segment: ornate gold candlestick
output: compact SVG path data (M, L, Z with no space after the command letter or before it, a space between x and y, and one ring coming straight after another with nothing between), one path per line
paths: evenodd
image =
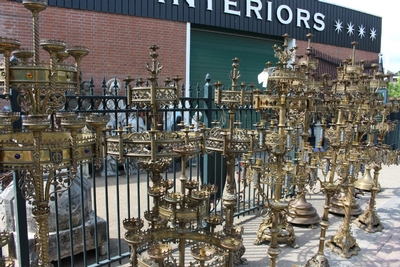
M397 164L397 152L391 151L390 146L382 144L384 138L389 131L393 131L397 122L386 121L386 117L389 113L398 109L398 103L392 97L387 105L375 107L375 110L379 110L381 119L374 128L378 136L377 138L378 144L371 146L375 134L371 133L368 137L368 150L366 153L366 165L374 170L373 177L373 183L366 188L371 194L366 210L353 222L360 228L371 233L382 231L384 228L375 210L375 199L380 190L380 187L378 182L379 174L383 164ZM367 186L368 184L365 178L363 178L363 182L358 184L360 185ZM366 172L371 170L367 170Z
M307 151L307 140L310 114L313 109L313 96L315 92L315 88L308 86L306 77L307 73L314 64L310 62L304 62L298 66L294 63L288 64L294 56L297 47L288 50L288 35L284 35L284 43L282 47L274 46L275 55L279 60L275 69L268 79L268 89L264 92L258 91L253 96L253 105L255 109L263 113L263 120L257 126L257 139L256 143L259 147L267 152L267 158L263 164L260 159L256 159L255 163L246 163L247 159L244 161L244 165L250 165L251 170L254 174L253 182L255 187L266 202L266 206L269 210L266 218L260 225L255 244L259 244L264 241L270 241L268 252L270 259L270 266L276 266L276 260L279 254L278 243L287 243L296 248L294 231L287 218L289 203L284 197L283 186L289 187L291 177L294 184L301 186L307 183L311 161ZM294 149L296 157L294 161L290 158L291 149ZM294 213L301 210L301 205L293 205ZM267 128L264 120L269 118ZM270 190L273 195L271 201L269 197ZM268 67L272 65L267 62Z
M131 253L130 261L132 265L149 266L168 266L175 265L184 266L186 262L185 255L186 244L191 241L197 242L214 251L215 257L206 259L200 255L201 250L192 255L201 266L207 260L226 263L226 266L234 266L229 256L224 255L231 255L242 247L242 241L238 235L229 235L224 232L207 232L205 222L209 223L212 228L223 221L209 215L208 207L209 199L218 190L215 186L202 184L186 177L186 162L204 151L205 136L203 127L199 127L200 131L195 131L190 127L182 125L183 130L172 132L165 132L158 129L157 120L159 109L172 104L177 104L179 80L178 76L172 79L176 83L171 87L171 79L167 78L164 86L159 86L157 82L159 73L162 68L158 61L158 46L151 46L150 55L152 62L146 66L150 75L148 85L144 86L144 82L140 82L138 86L132 88L128 83L134 79L126 79L128 90L128 105L138 109L147 109L152 113L151 130L139 133L128 133L123 129L117 130L118 135L107 137L107 154L114 156L121 160L127 158L137 158L136 168L147 172L152 180L147 192L153 200L153 204L144 214L144 218L149 222L149 226L145 231L134 233L127 228L126 239L133 249L138 246L149 246L147 258L141 253ZM179 178L181 183L180 190L174 190L174 181L163 179L162 175L169 167L173 157L182 157L182 172ZM228 237L234 241L227 247L225 242ZM129 222L138 220L138 217L125 220ZM177 252L173 252L176 243Z
M10 89L18 93L17 102L21 108L27 115L22 121L25 131L12 132L12 122L19 118L19 113L2 114L2 125L0 134L2 155L0 162L2 170L12 170L17 172L20 177L18 182L24 198L32 204L32 215L36 221L37 227L35 237L38 266L51 266L48 253L49 248L48 239L49 232L47 219L50 213L49 202L54 199L54 195L69 188L77 174L79 165L95 158L97 163L101 156L101 136L97 134L106 122L105 117L92 115L90 120L96 133L90 131L84 132L80 130L86 126L86 118L72 113L57 113L66 104L65 91L79 92L79 76L81 59L90 51L85 47L67 47L65 42L58 40L39 40L38 16L40 11L44 10L47 6L47 1L23 1L24 7L31 11L33 19L33 51L26 49L17 50L20 45L17 40L0 37L0 51L4 56L4 62L0 66L0 71L5 73L0 79L0 86L8 98L10 94ZM40 47L50 54L50 63L40 62ZM54 131L55 116L61 118L61 125L62 131ZM62 61L70 55L75 58L76 64L72 65ZM10 56L13 51L18 60L10 65ZM11 115L9 119L4 118Z
M137 248L141 245L146 242L146 234L140 229L143 228L144 224L143 220L139 218L133 218L129 219L124 219L123 223L124 228L128 231L125 234L125 239L128 243L130 247L130 251L131 255L130 258L130 262L132 266L137 266L138 263L137 258Z
M295 174L291 177L290 186L295 187L296 197L290 201L288 209L289 213L287 218L288 222L298 225L308 225L312 228L321 220L316 210L306 199L306 195L308 192L306 186L310 184L311 176L310 168L315 168L315 161L311 165L312 151L312 147L308 144L309 132L312 117L314 117L315 105L308 107L311 109L303 116L291 116L290 121L295 127L292 139L294 143L293 146L293 150L296 156L294 162ZM317 80L316 73L319 64L317 58L312 57L311 39L314 35L310 33L307 34L308 44L306 51L306 57L300 56L297 64L302 72L305 74L304 81L304 96L311 98L317 97L320 89L326 87L326 78L321 81Z
M325 135L327 110L328 111L331 104L329 94L325 94L323 104L319 106L321 119L322 133L322 137L318 143L317 150L314 157L318 163L317 163L321 170L324 178L322 181L315 173L315 175L320 183L321 191L325 193L325 200L323 208L324 208L320 224L321 230L319 240L318 252L303 266L307 267L329 267L329 262L325 255L324 251L326 238L326 232L329 226L329 210L332 197L339 187L338 183L334 179L334 171L337 165L336 161L337 155L334 149L327 151L323 148L323 143ZM333 133L329 134L330 140L330 146L334 148L339 145L339 131L337 131L335 136Z
M223 207L226 213L225 220L224 232L227 237L231 236L232 231L236 228L233 221L234 211L237 205L238 197L235 178L235 159L242 154L254 150L250 135L251 131L235 127L235 112L240 106L249 105L252 101L252 91L245 91L245 83L237 84L240 77L239 64L239 58L233 58L233 69L230 74L230 78L232 82L230 90L223 90L220 82L215 83L215 104L228 109L229 123L228 128L215 127L210 130L206 138L206 147L207 152L220 152L226 158L227 172L225 184L223 191L222 200ZM242 246L234 257L232 249L228 257L228 265L232 266L246 260L241 257L246 249Z
M333 251L346 258L356 255L360 249L354 237L352 236L350 223L351 217L351 209L354 192L354 182L361 169L361 164L369 164L368 154L371 148L373 138L370 130L374 128L374 109L370 105L376 104L375 93L373 89L371 93L371 81L369 77L363 74L363 65L358 66L354 64L356 42L353 42L353 53L352 58L345 63L343 67L338 69L339 79L335 87L337 97L340 102L337 126L343 127L340 138L341 142L341 152L338 159L343 167L337 169L337 174L343 181L342 186L346 190L347 196L344 205L345 217L339 231L326 243ZM365 140L367 133L370 136Z

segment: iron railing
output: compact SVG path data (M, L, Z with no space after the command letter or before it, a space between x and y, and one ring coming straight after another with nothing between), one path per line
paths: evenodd
M80 174L70 189L56 197L52 203L53 211L54 231L49 234L51 254L54 266L114 266L128 261L130 253L124 238L123 219L134 217L141 217L151 204L147 192L149 181L147 174L138 172L131 168L130 159L118 163L114 158L104 157L101 170L97 170L93 163L80 167ZM126 107L127 97L126 85L121 87L117 78L108 83L103 79L101 89L96 92L93 80L82 83L81 94L77 99L75 95L66 95L67 100L63 110L79 113L105 113L115 118L113 128L126 125L130 115L146 110L140 110ZM175 117L180 115L188 125L200 120L208 127L213 127L217 123L223 127L227 114L223 107L215 107L212 86L207 84L202 88L198 85L187 89L183 87L178 105L166 107L161 110L162 125L159 129L170 130ZM204 184L216 184L220 191L212 198L210 210L216 213L223 213L222 205L219 200L223 189L226 170L224 159L220 153L201 155L189 162L188 175ZM18 258L19 266L30 266L35 259L33 238L29 220L25 214L31 207L17 196L15 217L14 242L17 255L7 254ZM238 158L236 169L238 196L236 216L242 216L262 207L263 203L252 187L244 187L242 181L240 163ZM246 105L237 112L237 120L241 121L241 127L252 128L255 121L259 120L259 114ZM164 174L166 179L179 180L180 160L174 160L168 172ZM11 94L12 111L19 111L15 99L17 95ZM15 194L20 195L17 185L20 178L14 173L14 182ZM13 125L15 129L22 129L22 123L20 121ZM113 173L105 166L112 166ZM104 134L114 134L110 131ZM205 92L201 97L200 92Z
M80 167L80 174L75 182L76 186L56 197L53 202L55 231L50 233L51 251L54 266L115 266L127 262L130 254L128 246L124 239L124 230L121 224L125 218L140 217L151 204L146 192L149 185L149 180L147 174L137 172L129 167L131 163L129 159L119 162L107 157L103 159L103 170L96 170L94 163ZM68 95L64 110L79 113L105 113L116 118L114 127L125 125L130 114L148 110L131 109L126 107L127 94L124 86L120 87L117 79L107 84L104 78L100 91L95 93L93 80L82 84L82 93L78 99L73 95ZM167 107L161 110L162 130L169 130L175 117L179 114L187 124L196 123L196 119L203 122L211 129L216 123L223 124L226 114L223 107L215 107L212 86L207 84L202 88L198 85L187 89L183 87L178 105ZM189 162L188 175L204 183L216 184L220 191L213 197L211 211L217 213L223 213L222 206L219 200L223 189L226 170L223 156L219 153L202 155ZM26 215L30 208L22 198L18 186L13 186L15 197L15 224L14 235L15 253L9 252L10 256L17 257L19 266L31 266L31 262L35 260L33 237L29 228L29 220ZM240 159L238 159L236 166L238 196L236 216L241 216L263 207L262 201L251 186L244 187L240 165ZM253 128L254 122L259 121L259 115L249 106L243 106L237 112L236 116L243 128ZM175 160L168 172L164 174L166 179L178 181L180 160ZM397 148L399 141L399 126L388 136L387 143ZM11 106L13 111L19 111L16 102L16 94L11 94ZM14 172L13 177L14 185L18 184L20 177ZM105 166L114 165L115 171L112 175ZM16 129L21 128L21 120L14 125ZM397 119L398 114L393 114L391 119ZM320 138L316 133L316 141ZM66 217L61 215L67 213Z

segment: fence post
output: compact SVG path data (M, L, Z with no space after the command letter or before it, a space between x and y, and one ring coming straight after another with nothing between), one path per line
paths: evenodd
M212 92L212 85L210 84L211 78L210 74L207 74L205 79L206 83L204 86L204 95L205 101L207 108L204 121L208 128L211 128L212 126L212 105L213 101Z
M203 157L203 164L201 164L202 176L202 182L205 184L213 184L218 186L218 191L215 196L218 200L222 195L222 191L224 186L226 174L226 160L219 151L211 154L205 154ZM214 127L212 126L213 119L212 115L214 98L213 97L213 89L211 83L210 85L211 77L208 73L205 78L206 83L204 86L204 98L206 107L204 122L208 128Z
M210 84L211 78L210 74L207 74L205 78L206 84L204 85L204 89L203 96L205 105L204 124L208 127L206 128L211 128L212 116L212 85ZM213 166L212 161L213 155L205 154L204 156L200 158L200 162L201 162L200 166L200 170L202 175L202 183L207 185L210 181L211 176L213 175L211 170Z
M26 202L22 195L21 189L18 184L20 178L18 171L13 171L14 194L15 202L15 211L16 241L15 239L17 245L16 250L17 258L18 262L18 266L23 267L30 267L30 258L26 255L30 255L29 250L27 223ZM11 110L14 112L21 112L21 109L17 103L17 99L18 93L16 90L11 90ZM22 119L17 120L19 121L14 122L13 127L15 129L22 129Z

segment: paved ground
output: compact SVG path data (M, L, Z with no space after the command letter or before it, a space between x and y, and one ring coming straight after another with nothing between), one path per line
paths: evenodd
M376 205L377 213L384 227L383 232L372 233L368 233L351 223L352 232L361 250L358 254L348 259L343 258L332 252L330 248L325 247L325 254L331 267L345 267L349 266L364 267L395 267L400 266L400 166L391 166L382 168L380 176L380 183L383 190L378 195L376 199ZM296 249L284 244L280 245L281 252L277 261L277 266L284 267L291 267L295 265L303 265L313 256L317 253L320 233L321 228L317 224L317 227L313 229L306 227L295 227L296 242L299 247ZM256 267L260 267L269 266L269 258L267 252L268 244L254 245L255 235L263 218L257 214L253 214L236 220L235 222L244 226L244 232L243 236L246 249L245 258L247 258L247 266ZM330 226L326 233L327 240L332 236L336 234L342 223L342 217L330 214ZM324 195L320 194L315 194L306 200L317 209L318 214L322 215L322 208L324 201ZM360 207L364 208L370 196L369 192L359 198ZM110 266L130 266L127 261ZM83 266L77 263L75 266Z
M332 252L330 248L325 247L325 254L331 267L344 267L348 266L371 267L395 267L400 266L400 166L391 166L382 168L380 176L380 183L383 190L377 197L376 202L377 213L385 229L381 232L373 233L368 233L351 223L352 232L361 250L357 255L347 259L343 258ZM288 267L299 264L304 264L313 256L318 252L318 240L321 228L319 226L314 229L295 227L296 241L300 248L294 249L286 245L281 245L281 252L277 262L277 266L284 267ZM245 255L248 261L248 265L253 267L269 266L269 258L266 252L268 245L253 246L255 232L258 228L261 218L254 216L243 219L241 223L245 226L244 241L247 250ZM342 222L342 217L330 215L330 226L326 234L327 240L332 236L336 234ZM323 196L314 195L307 201L315 206L321 216L322 214ZM363 209L370 196L368 192L358 200Z

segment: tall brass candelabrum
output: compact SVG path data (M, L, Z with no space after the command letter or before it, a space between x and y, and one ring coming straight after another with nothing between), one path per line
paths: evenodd
M13 123L21 118L19 112L0 113L0 126L1 154L0 163L2 171L13 170L19 174L18 185L21 189L24 198L32 204L32 215L36 221L37 227L35 236L36 250L38 257L38 266L50 266L48 251L48 219L50 212L49 201L54 200L56 194L68 189L77 175L79 164L89 162L95 158L97 163L101 157L101 135L98 134L105 125L108 119L103 116L93 114L88 117L77 116L73 113L59 111L66 103L65 92L70 91L79 92L80 60L90 52L86 47L78 46L71 46L67 47L65 42L58 40L39 40L39 33L38 20L39 12L47 8L47 1L23 1L24 7L31 11L33 19L33 49L19 49L20 41L0 36L0 53L4 55L4 60L0 66L0 72L5 73L0 78L0 86L7 97L12 93L18 95L16 99L18 104L26 115L22 122L24 130L13 130ZM50 63L40 62L40 47L50 54ZM54 125L57 117L61 119L61 130L56 131ZM74 57L76 64L64 63L65 59L70 56ZM10 63L10 55L16 56L17 60ZM89 131L82 131L87 124Z
M371 86L371 93L376 99L369 104L370 110L373 110L372 114L376 120L367 138L367 143L365 147L365 159L364 163L366 167L365 174L362 179L360 179L353 184L357 188L362 188L367 191L370 191L370 199L366 208L366 209L354 222L358 227L370 233L378 232L383 230L383 226L375 210L375 200L376 196L380 190L380 186L378 181L379 177L379 173L382 168L382 165L387 165L398 164L398 160L397 151L392 151L390 145L383 144L384 139L388 132L394 131L397 122L388 120L387 117L390 113L397 111L399 106L398 101L394 98L390 98L388 103L384 104L382 102L382 98L376 95L376 90L384 86ZM371 170L373 170L373 179L371 176ZM374 145L374 139L376 139L376 143Z
M240 107L251 104L252 100L252 92L246 90L246 85L243 83L237 83L240 77L239 64L239 59L234 57L232 65L233 69L230 73L230 78L232 82L230 89L226 90L222 89L222 83L218 82L214 83L215 89L215 105L228 109L228 124L226 128L222 126L217 126L211 129L207 134L205 148L208 153L215 152L220 152L226 159L226 167L227 171L225 183L222 196L222 203L225 214L225 219L224 232L226 236L236 236L236 233L241 232L240 228L234 224L234 212L237 206L239 196L237 190L235 178L235 161L238 156L249 151L254 150L254 144L251 137L252 131L235 127L235 113ZM241 249L234 255L230 252L228 262L229 266L243 262L242 256L246 249L241 245ZM242 238L240 233L239 238Z
M322 188L326 194L324 213L322 218L320 240L318 253L307 262L305 266L330 266L324 254L325 234L329 224L328 215L332 196L338 193L340 188L344 196L342 201L345 218L337 233L326 242L327 246L343 257L348 258L357 254L360 249L351 232L351 217L354 207L354 187L360 174L365 166L364 176L361 180L366 181L365 177L370 175L371 166L381 166L383 153L377 153L388 150L380 144L378 146L373 143L376 135L377 122L376 118L381 112L385 113L384 119L388 113L383 112L385 109L381 98L376 93L378 89L386 85L382 80L383 76L376 73L376 67L372 76L363 73L364 65L355 65L355 50L356 42L353 42L353 53L350 59L343 61L343 66L338 67L338 77L332 90L325 90L322 94L321 105L318 111L323 127L323 140L327 142L323 148L320 142L317 156L324 179L320 180ZM376 217L373 211L374 198L366 216L376 223ZM390 162L397 158L394 153L387 153ZM377 191L377 176L372 187ZM388 122L385 126L385 135L390 127ZM328 117L332 118L331 122L327 123ZM386 110L393 106L392 103Z
M340 149L337 153L337 158L339 165L346 168L337 168L336 172L338 177L342 179L342 187L346 195L345 201L343 202L345 215L342 226L334 236L327 242L327 246L343 257L348 258L357 254L360 249L355 239L352 235L350 225L354 194L354 184L360 173L362 165L368 164L368 154L372 146L373 134L372 130L375 126L374 113L375 109L370 105L379 105L379 99L376 98L375 92L377 88L371 89L371 84L374 84L376 76L372 78L363 73L364 68L363 64L359 65L355 65L355 47L357 43L353 42L353 51L352 58L347 61L342 67L338 69L338 80L333 88L335 96L339 104L338 117L337 125L341 127L340 140L341 144ZM349 171L345 170L348 165Z
M185 250L188 243L192 244L191 255L195 262L190 262L191 266L205 266L205 262L210 262L216 266L233 266L232 253L239 250L242 246L241 234L242 228L229 226L230 232L215 231L215 227L223 223L223 218L215 214L209 214L210 197L217 192L217 187L210 184L202 184L198 181L186 176L186 164L188 160L205 151L205 128L199 124L198 131L194 131L193 127L182 125L183 130L170 132L158 130L157 119L160 109L178 103L179 82L181 79L177 76L172 79L166 78L164 86L158 86L158 75L162 68L158 60L158 46L150 46L151 63L146 66L150 76L146 86L141 82L133 88L128 84L134 79L126 78L128 94L127 104L134 109L142 109L152 113L151 130L139 133L128 133L122 128L117 130L117 135L108 137L106 141L107 154L116 157L120 160L128 158L135 159L137 169L148 173L151 180L147 193L153 200L153 204L144 214L144 218L149 224L148 229L143 229L145 223L141 217L126 218L123 223L126 230L125 239L130 246L131 252L130 262L132 266L183 266L187 263ZM163 179L162 174L167 171L175 157L180 157L182 161L182 169L180 177L180 190L174 188L175 181ZM138 251L138 247L146 249L148 257ZM174 245L177 244L176 253Z
M315 208L306 199L306 195L309 193L308 186L312 192L314 176L313 172L316 162L312 161L313 149L309 143L311 125L312 120L316 120L315 112L317 107L314 103L307 112L303 116L299 116L295 113L289 118L293 129L292 133L294 161L294 166L296 173L289 178L288 184L291 188L289 193L293 194L295 190L295 197L290 200L289 207L289 213L287 218L289 222L295 225L302 225L314 228L316 224L320 222L320 218ZM312 56L311 40L314 35L310 33L305 36L308 38L308 45L306 51L305 56L297 56L299 59L297 63L298 68L305 74L303 86L304 90L303 94L311 99L315 99L323 88L327 85L326 75L319 77L315 74L319 64L318 59ZM304 172L302 162L305 162L308 166Z
M304 175L308 173L311 167L311 161L307 151L307 140L304 131L308 131L309 115L313 108L313 99L314 89L307 87L305 82L309 64L303 64L298 66L294 63L288 64L294 57L297 47L288 48L288 37L287 33L284 37L284 43L282 47L274 46L275 55L279 60L275 69L268 79L268 86L266 92L256 91L253 96L253 107L262 113L263 120L257 125L256 142L258 150L266 151L266 158L264 163L261 159L256 159L254 163L245 156L244 165L253 172L253 181L259 193L264 199L269 210L266 218L260 225L255 244L259 244L264 241L270 241L268 252L270 259L270 266L276 266L276 260L280 252L278 243L287 243L296 248L294 229L287 219L289 203L285 198L284 188L289 188L290 178L297 183L304 183ZM295 160L291 158L291 150L295 148ZM269 193L273 194L270 199ZM273 64L267 63L269 67Z

